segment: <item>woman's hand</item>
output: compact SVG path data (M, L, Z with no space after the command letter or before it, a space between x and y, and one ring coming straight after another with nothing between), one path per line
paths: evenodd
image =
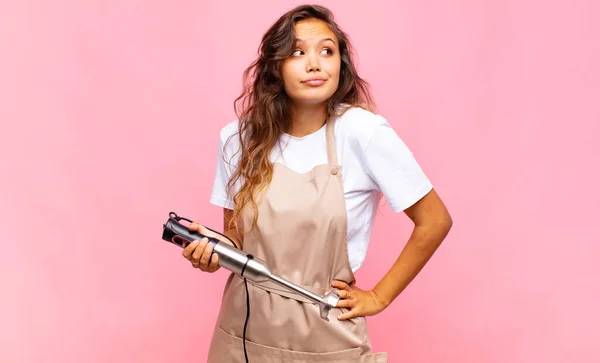
M204 238L201 240L196 240L191 243L183 250L182 255L188 260L189 260L194 268L198 268L203 271L211 273L217 271L220 267L218 263L218 255L214 254L211 259L211 252L212 254L214 244L208 244L208 238ZM197 231L201 234L209 237L213 237L231 245L232 243L218 234L211 231L198 223L193 222L189 225L188 229L193 232Z
M343 314L338 317L339 320L346 320L360 316L368 316L375 315L384 310L387 306L372 290L368 291L365 291L357 287L338 280L333 280L332 287L337 288L337 291L341 298L336 307L352 309L348 312Z

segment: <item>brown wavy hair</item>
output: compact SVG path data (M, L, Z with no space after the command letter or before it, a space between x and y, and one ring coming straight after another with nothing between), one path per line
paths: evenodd
M375 113L375 104L371 95L368 83L359 76L355 67L355 54L348 35L335 23L333 13L323 6L313 5L301 5L282 15L268 30L264 35L258 50L258 57L243 73L243 92L234 102L234 109L239 121L238 131L228 139L238 134L241 155L226 188L229 196L239 179L243 180L241 187L234 197L234 213L231 222L238 228L238 219L243 209L249 204L253 207L254 219L249 231L253 230L258 217L257 201L260 194L270 182L273 174L273 165L270 159L271 150L279 140L282 133L290 131L291 121L289 108L290 100L285 92L281 72L281 62L292 55L295 49L296 37L294 26L300 20L316 19L325 22L338 39L341 62L339 84L335 93L327 102L327 117L338 117L352 106L360 107ZM241 237L244 232L237 230Z

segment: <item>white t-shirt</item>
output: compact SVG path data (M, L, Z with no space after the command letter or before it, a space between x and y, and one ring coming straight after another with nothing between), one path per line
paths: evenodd
M433 187L431 183L409 149L383 117L358 107L350 109L335 122L335 133L338 161L342 168L342 178L347 211L348 227L347 236L349 257L351 266L354 272L361 266L365 258L381 193L385 196L394 212L400 212L411 206L428 193ZM285 133L281 137L282 150L276 145L271 153L270 161L276 161L299 173L305 173L318 165L327 163L326 135L324 126L317 131L304 137L295 137ZM240 146L237 134L225 145L228 138L238 130L238 120L226 124L221 130L215 178L210 200L212 204L233 210L232 198L227 199L226 187L239 158L239 152L232 158ZM241 187L239 183L234 193Z

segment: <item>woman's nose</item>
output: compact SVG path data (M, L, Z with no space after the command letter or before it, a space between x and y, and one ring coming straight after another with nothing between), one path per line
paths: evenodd
M316 55L309 55L307 59L307 72L321 71L320 70L320 66L318 58Z

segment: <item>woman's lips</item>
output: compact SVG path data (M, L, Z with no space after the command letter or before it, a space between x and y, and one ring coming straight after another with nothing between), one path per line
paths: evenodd
M312 87L316 87L320 86L325 83L326 80L322 79L313 79L315 80L310 80L303 82L304 84Z

